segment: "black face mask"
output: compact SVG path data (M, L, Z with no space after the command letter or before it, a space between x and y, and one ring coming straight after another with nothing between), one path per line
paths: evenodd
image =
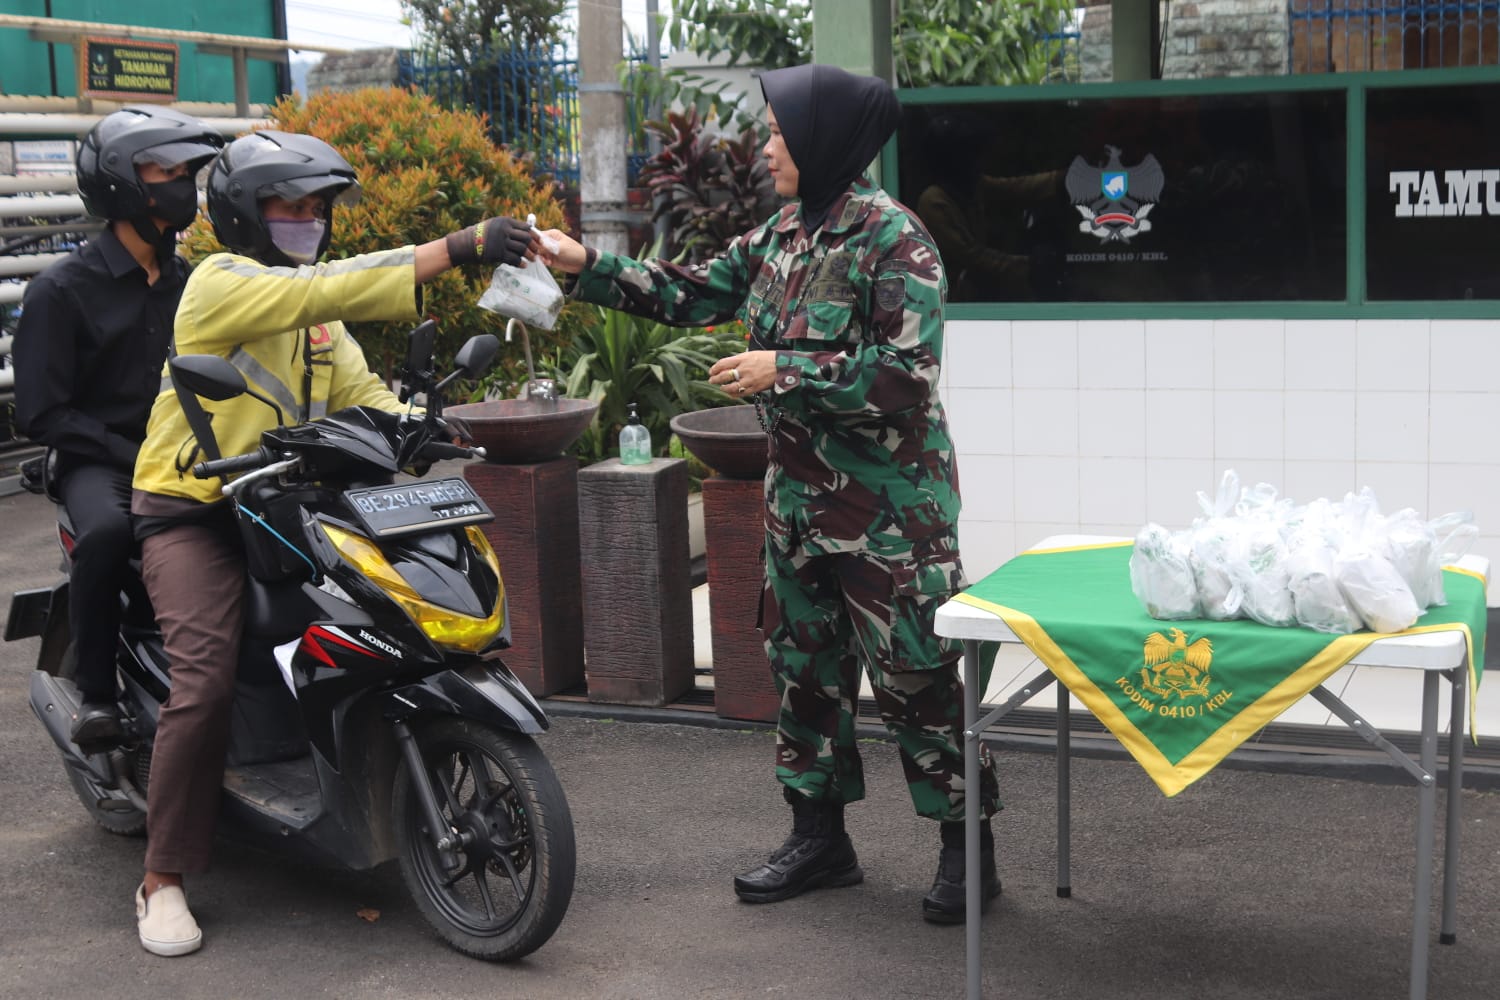
M198 209L197 189L193 178L188 175L163 182L148 183L143 186L155 204L148 209L148 214L167 223L170 230L180 231L190 226L196 217Z

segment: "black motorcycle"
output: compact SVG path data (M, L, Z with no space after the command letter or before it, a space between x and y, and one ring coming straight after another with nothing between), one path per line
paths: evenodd
M194 475L223 478L243 535L249 579L219 831L361 871L398 856L403 880L424 917L448 945L474 957L505 962L544 945L564 918L575 880L575 843L569 807L553 770L533 737L549 727L544 712L496 654L510 644L507 607L498 559L479 526L494 515L463 478L415 480L398 475L404 469L430 470L432 461L484 454L450 444L441 416L443 390L461 375L474 378L487 369L499 347L494 336L475 337L457 354L458 370L439 380L431 370L435 329L429 321L412 332L401 399L425 393L426 413L401 415L358 406L298 425L267 430L256 453L197 463ZM67 584L14 594L5 639L41 636L40 656L29 688L32 708L62 752L68 777L87 811L109 832L143 834L153 737L169 687L168 664L144 588L137 577L121 596L125 611L118 652L124 742L117 746L79 748L68 732L79 698L72 683ZM185 355L171 359L173 381L204 399L258 396L226 359ZM72 528L59 505L59 535L67 571Z

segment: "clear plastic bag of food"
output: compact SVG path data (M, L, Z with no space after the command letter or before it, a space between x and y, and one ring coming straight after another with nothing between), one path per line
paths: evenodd
M1203 616L1213 620L1231 620L1241 617L1242 589L1230 573L1236 523L1230 518L1201 518L1196 520L1190 534L1190 563L1194 576Z
M1286 564L1286 547L1275 524L1269 521L1245 521L1237 540L1233 558L1229 566L1231 576L1239 585L1243 595L1240 611L1243 616L1269 626L1284 627L1297 623Z
M548 268L539 257L527 261L520 267L503 264L496 268L489 287L480 297L478 304L481 308L522 321L527 325L549 330L553 328L564 302L562 290ZM556 252L557 248L553 241L542 238L543 246L550 252ZM527 217L527 223L539 238L534 214Z
M1364 622L1350 604L1338 583L1335 573L1333 551L1315 531L1304 531L1289 541L1287 563L1290 592L1298 623L1313 630L1333 634L1349 634L1364 627Z
M1378 632L1398 632L1413 625L1422 613L1409 586L1389 559L1363 544L1352 544L1336 555L1334 563L1337 580L1350 604L1371 630Z
M496 268L489 286L477 302L480 307L501 315L521 320L530 327L552 330L565 299L560 287L548 268L538 257L518 268L504 263Z
M1189 561L1189 545L1186 533L1174 534L1159 524L1152 523L1144 526L1138 534L1129 562L1129 569L1133 593L1151 617L1164 620L1178 620L1198 617L1200 612L1195 580Z

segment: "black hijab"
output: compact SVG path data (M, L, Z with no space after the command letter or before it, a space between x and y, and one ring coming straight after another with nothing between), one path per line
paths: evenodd
M774 112L790 156L799 173L798 196L801 200L804 225L810 233L822 224L833 204L862 173L893 133L899 119L899 106L891 87L879 78L855 75L836 67L816 63L765 72L759 77L765 99Z

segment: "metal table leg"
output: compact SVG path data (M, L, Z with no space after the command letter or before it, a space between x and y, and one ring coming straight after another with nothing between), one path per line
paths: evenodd
M979 689L979 641L964 639L964 716L963 745L965 793L965 856L967 1000L979 1000L981 993L980 963L981 879L977 877L980 867L980 809L979 796L980 782L978 708L982 693Z
M1456 886L1460 855L1462 773L1464 752L1464 733L1466 722L1467 666L1466 662L1449 673L1452 691L1450 715L1449 764L1447 795L1442 913L1439 940L1441 944L1450 945L1456 943Z
M1071 727L1069 689L1059 680L1057 684L1057 835L1058 839L1057 858L1057 895L1061 898L1069 898L1071 894L1070 855L1070 765Z
M1409 992L1410 1000L1425 1000L1428 974L1428 949L1435 818L1438 672L1425 670L1423 678L1422 719L1420 762L1427 779L1420 783L1417 838L1415 892L1412 931L1411 974Z

